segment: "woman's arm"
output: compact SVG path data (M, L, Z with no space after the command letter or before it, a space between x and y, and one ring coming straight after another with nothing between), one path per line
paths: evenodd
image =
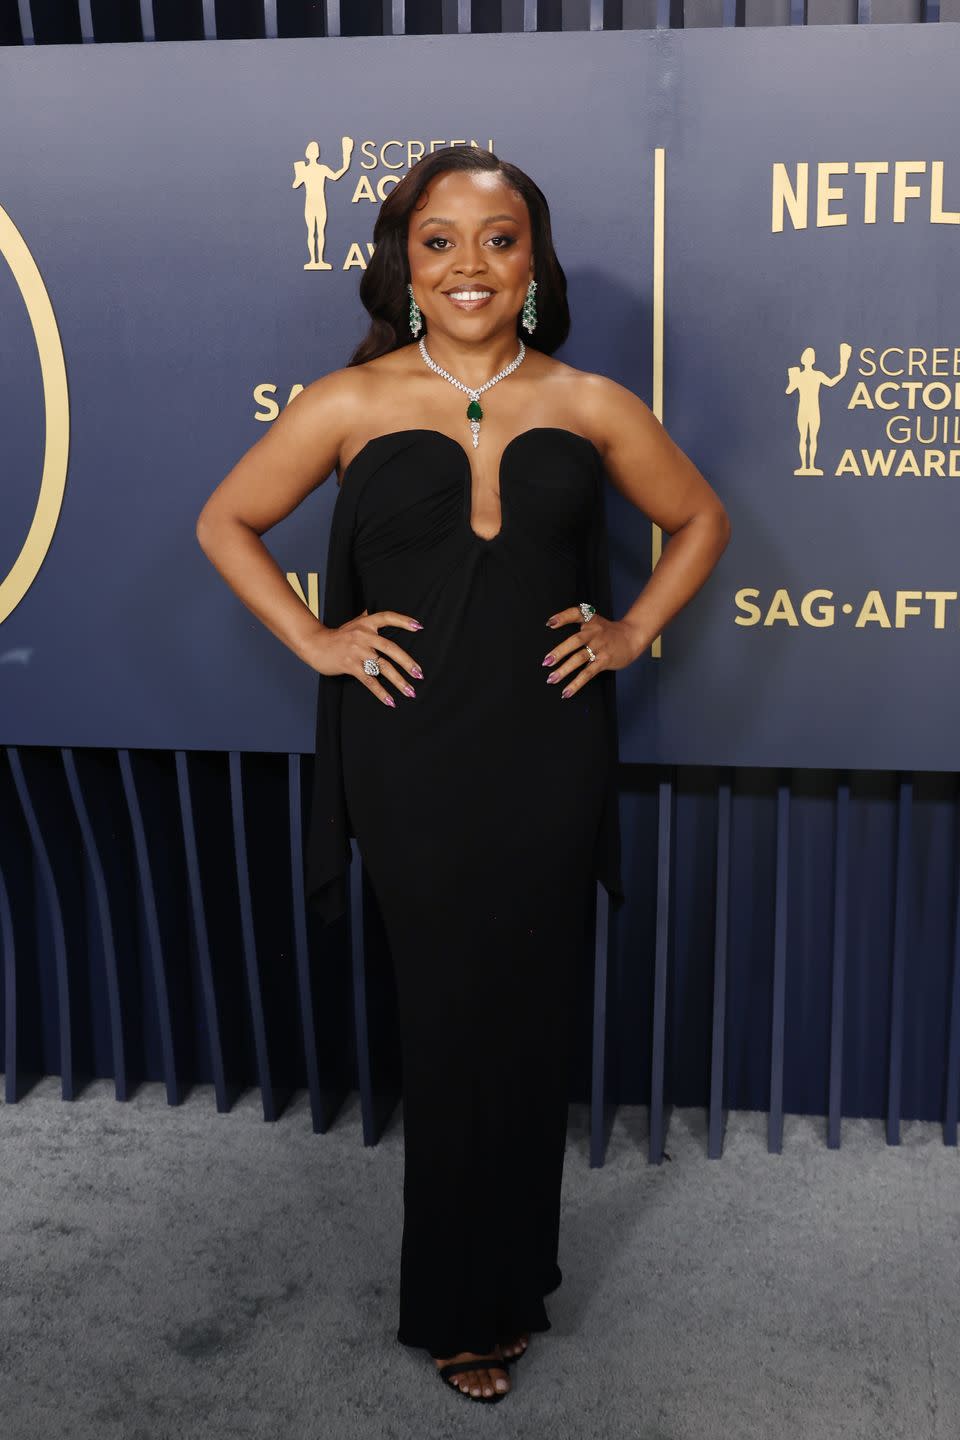
M238 461L205 502L196 524L196 536L202 550L241 600L273 634L302 659L307 659L312 643L326 629L297 596L259 536L290 514L334 469L349 419L351 389L342 372L335 372L305 387L286 407L259 440Z
M671 537L647 583L620 621L633 637L634 658L642 653L705 583L730 539L731 525L724 504L698 469L677 445L644 402L631 391L606 377L591 375L585 396L592 435L602 454L609 478L614 487Z
M196 523L197 539L207 557L250 611L304 662L323 675L353 674L381 702L393 707L397 704L382 682L384 678L411 697L414 693L406 676L421 677L415 661L397 642L377 632L380 625L417 629L420 623L413 617L390 610L360 615L335 628L327 628L296 595L259 536L286 516L333 471L347 436L353 432L361 409L358 383L349 370L335 372L312 383L292 400L264 436L245 453L205 503ZM362 662L377 657L381 678L366 674Z
M730 522L723 504L698 469L674 442L644 402L628 389L600 375L582 374L577 378L576 407L583 431L598 447L612 485L672 537L645 586L621 620L595 615L585 623L577 606L558 612L545 621L552 628L575 623L579 628L552 647L542 664L552 668L547 684L571 678L560 694L568 699L603 670L624 668L640 656L705 582L730 539ZM586 646L595 653L593 661L585 663Z

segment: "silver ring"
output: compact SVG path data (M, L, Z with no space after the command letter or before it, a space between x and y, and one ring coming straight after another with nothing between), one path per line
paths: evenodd
M591 662L595 661L597 657L595 653L589 645L585 645L585 648Z
M380 674L380 667L377 659L368 658L363 661L363 669L367 675L375 676Z
M579 608L584 622L589 621L596 613L596 608L587 602L579 602Z

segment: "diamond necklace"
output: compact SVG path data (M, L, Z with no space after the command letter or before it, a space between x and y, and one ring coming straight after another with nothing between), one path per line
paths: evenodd
M424 338L421 337L418 347L423 359L430 369L469 396L470 400L466 412L472 435L473 448L478 448L480 423L484 415L478 398L482 393L514 371L524 359L526 349L522 340L518 337L520 349L514 360L497 374L477 389L469 387L442 368L431 358L427 351Z

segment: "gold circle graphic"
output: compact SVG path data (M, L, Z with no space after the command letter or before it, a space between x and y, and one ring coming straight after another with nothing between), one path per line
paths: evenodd
M52 305L38 268L22 236L5 210L0 205L0 254L6 261L22 296L33 332L40 363L45 419L44 456L39 496L33 518L21 550L7 576L0 581L0 624L13 611L32 585L48 552L58 520L65 490L69 447L69 405L66 368L62 345Z

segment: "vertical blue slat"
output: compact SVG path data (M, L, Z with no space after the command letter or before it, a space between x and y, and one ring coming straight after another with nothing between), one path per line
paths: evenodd
M18 1077L20 1065L18 1046L18 1017L16 975L17 961L14 930L9 896L3 873L0 868L0 959L3 965L4 979L4 1048L3 1063L5 1075L4 1096L6 1105L15 1103L19 1095Z
M841 1138L844 1015L847 944L847 888L849 881L849 816L850 788L849 777L844 777L837 787L835 826L834 883L830 1057L827 1143L829 1148L840 1148Z
M35 37L30 4L30 0L18 0L18 10L22 39L22 43L26 45L35 43Z
M722 23L724 27L736 27L736 0L723 0L722 15Z
M872 0L857 0L857 24L867 25L872 22Z
M536 33L538 26L538 0L523 0L523 29L524 33Z
M264 37L268 39L278 38L277 0L263 0L264 20Z
M167 1099L170 1105L178 1105L181 1100L179 1079L176 1073L176 1059L165 961L145 823L138 794L129 749L119 749L118 754L121 777L133 836L135 857L141 890L161 1044L161 1053Z
M886 1130L887 1143L892 1145L900 1143L901 1088L903 1056L903 1004L909 903L909 872L913 785L911 779L901 778L898 795L898 814L893 952L890 1001L889 1063Z
M222 1113L230 1109L225 1073L219 1013L210 950L197 843L193 801L186 753L179 749L175 754L177 781L189 899L195 949L199 971L201 996L209 1045L216 1109Z
M325 32L327 37L339 37L341 33L340 0L325 0Z
M203 30L205 40L212 40L217 38L215 0L202 0Z
M406 31L405 0L382 0L382 29L384 35L393 36L404 35Z
M288 799L294 945L301 1027L313 1130L320 1134L326 1127L321 1098L309 957L305 892L302 817L301 756L293 752L288 757Z
M783 1096L785 1021L786 962L788 923L788 885L790 790L789 781L780 780L777 795L777 836L772 1010L771 1023L771 1073L768 1124L768 1152L778 1153L782 1150L783 1132Z
M609 897L604 886L598 883L596 887L596 916L594 958L594 988L590 1136L590 1167L603 1166L605 1156L607 1099L606 1092L607 1057L606 1052L607 1018L609 912Z
M656 930L653 1011L649 1145L648 1162L658 1164L662 1162L665 1136L664 1111L664 1088L667 972L669 939L669 910L671 881L672 813L673 785L671 778L659 783Z
M375 1145L377 1138L374 1108L367 1008L366 974L364 948L362 861L356 839L351 837L352 860L350 866L350 939L358 1081L364 1145Z
M84 853L92 877L102 946L109 1015L115 1099L126 1102L130 1094L124 1040L122 999L114 930L108 884L88 807L82 789L72 749L64 747L61 751L67 783L81 835Z
M956 1146L958 1142L958 1113L960 1109L960 863L958 869L953 928L953 963L952 996L950 1011L943 1132L945 1144ZM955 812L958 830L960 832L960 791L955 796ZM960 862L960 833L956 853Z
M723 1112L725 1057L727 957L729 920L730 845L731 835L731 786L728 780L719 786L717 825L713 1011L711 1054L711 1069L708 1126L708 1158L721 1158L723 1143Z
M277 1118L275 1100L269 1064L266 1024L258 968L245 828L245 809L243 800L241 754L231 750L229 757L231 812L241 925L242 944L253 1030L256 1063L264 1121L273 1121Z
M95 38L92 15L91 0L77 0L82 43L93 43Z
M467 34L471 33L471 0L441 0L441 25L444 33Z
M69 973L65 930L61 903L52 866L17 747L7 749L11 772L25 818L46 901L53 941L57 982L61 1092L63 1100L73 1100L77 1096L74 1072Z
M142 37L145 42L154 42L156 38L153 8L153 0L140 0L140 12Z

